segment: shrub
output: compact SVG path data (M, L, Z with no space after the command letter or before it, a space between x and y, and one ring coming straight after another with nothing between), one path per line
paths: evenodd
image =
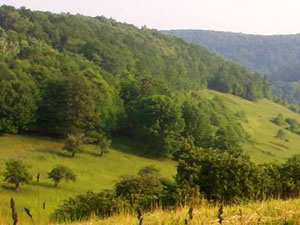
M217 201L231 202L235 201L252 199L255 194L255 184L254 179L256 175L256 168L248 156L239 151L229 152L230 151L223 152L216 150L211 150L193 149L192 151L182 156L177 168L176 181L180 184L188 184L192 187L198 187L207 199Z
M26 183L30 183L29 182L32 178L28 170L28 167L22 163L23 162L16 160L13 159L6 161L6 170L3 174L4 178L4 181L15 185L15 189L18 193L20 186L20 184Z
M281 175L282 187L282 197L285 198L295 197L299 196L300 192L300 155L294 155L285 162L281 167L280 171Z
M76 153L78 153L82 151L82 141L80 136L68 135L68 136L65 141L63 149L71 153L71 157L74 157Z
M105 217L110 216L114 209L114 201L115 195L113 191L107 190L103 191L98 193L89 192L85 194L76 196L75 198L70 198L69 200L65 200L63 204L59 208L55 210L54 214L52 216L52 220L59 221L67 221L84 220L90 218L93 214L101 218Z
M285 121L283 115L282 114L278 114L277 117L273 118L271 121L276 124L276 125L281 126L285 125Z
M129 176L123 177L117 182L115 186L116 196L121 198L129 202L132 208L141 208L145 210L148 210L157 206L161 204L161 199L164 194L164 184L166 181L160 177L159 170L152 166L143 167L139 172L137 176Z
M276 136L275 137L281 140L286 140L287 135L285 131L281 129L280 128L277 132Z
M76 181L76 176L69 168L62 166L58 166L54 168L48 173L48 178L53 180L55 183L55 187L63 180L69 181L70 180L74 182Z

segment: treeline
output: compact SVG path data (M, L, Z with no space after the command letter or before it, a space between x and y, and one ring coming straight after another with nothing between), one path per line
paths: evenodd
M204 48L199 46L188 44L177 38L167 36L157 31L144 28L139 29L131 25L124 24L102 17L87 17L79 15L61 14L53 14L46 12L33 12L24 8L18 10L8 6L2 6L0 12L2 36L6 34L9 40L2 38L3 46L11 45L11 41L18 45L29 40L39 42L38 46L45 45L60 52L79 55L92 62L96 67L101 68L101 75L112 84L116 85L120 78L128 74L138 78L149 76L165 81L172 90L185 89L196 89L206 87L211 83L215 83L219 80L229 86L233 86L235 90L227 89L223 92L232 93L253 100L269 96L264 93L269 91L269 85L264 83L258 76L243 68L233 63L224 61L221 57L211 54ZM30 50L22 57L26 58L35 51ZM20 49L16 48L14 53L18 53ZM213 89L216 85L210 85Z
M102 218L118 213L139 211L144 213L157 208L170 209L186 206L193 206L199 204L205 199L212 203L227 204L247 202L253 200L266 200L272 198L280 198L285 199L299 196L300 192L300 173L300 156L296 154L281 164L273 164L275 163L256 165L250 161L249 156L240 151L234 151L206 150L195 147L191 142L187 141L185 144L186 150L177 167L177 174L174 181L169 180L160 176L159 172L154 166L148 166L143 168L134 176L128 176L120 178L116 183L114 189L110 190L105 190L98 193L89 192L66 200L52 215L52 219L56 221L64 221L83 220L95 216Z
M175 155L179 151L181 140L189 136L193 137L197 146L229 149L236 146L247 137L240 125L233 118L237 118L218 100L206 100L185 93L202 88L209 87L227 93L231 93L253 101L265 97L270 97L270 87L267 80L263 79L240 66L224 60L201 47L185 43L179 39L161 34L157 31L144 28L139 29L131 25L124 24L102 17L91 18L79 15L61 14L54 14L46 12L33 12L24 8L18 10L9 6L1 6L0 11L0 127L0 133L34 132L54 137L81 136L84 142L94 143L115 133L119 133L137 138L145 142L153 155L165 157ZM194 124L189 121L192 116L198 122ZM222 139L232 142L227 145Z
M280 81L291 82L299 80L299 55L300 49L299 45L300 39L300 34L282 35L255 35L229 32L225 32L202 30L171 30L162 32L173 35L195 44L199 44L207 48L212 52L216 52L231 60L238 62L259 73L268 75L272 81Z
M283 102L284 99L285 103L283 104L288 105L288 103L294 104L298 104L293 106L293 111L299 113L299 108L300 100L299 102L300 90L300 85L299 80L295 80L297 81L290 82L286 83L288 82L281 81L273 82L272 87L273 93L275 93L278 98L277 101L279 101ZM298 71L300 72L300 68Z

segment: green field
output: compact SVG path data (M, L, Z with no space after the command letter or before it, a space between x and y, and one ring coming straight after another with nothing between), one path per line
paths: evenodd
M112 187L116 179L123 175L131 175L135 173L143 166L153 164L160 168L163 176L170 177L176 173L176 162L165 160L156 160L145 157L142 155L143 146L123 137L114 137L110 151L102 157L99 157L97 148L92 145L86 145L84 153L79 154L74 158L70 158L68 153L62 150L63 143L62 140L52 139L44 137L19 135L4 135L0 137L0 171L2 172L4 168L4 161L10 158L16 158L24 160L27 164L31 166L31 172L33 175L33 180L31 184L22 186L20 192L16 193L11 186L6 184L1 177L0 184L0 224L8 224L10 214L9 201L11 197L14 197L19 213L19 218L22 224L31 224L23 209L25 207L30 209L37 224L43 224L47 223L49 215L61 202L62 200L87 191L99 191L103 189ZM210 99L218 95L225 101L227 106L234 112L243 110L245 114L245 118L241 123L246 130L251 136L253 143L244 144L243 147L251 156L254 162L282 161L293 154L300 153L300 136L287 131L288 142L277 140L275 136L279 127L269 121L279 113L282 113L286 117L296 118L300 122L300 115L294 113L282 106L265 99L256 102L252 102L235 96L223 94L213 91L204 90L200 93ZM60 164L70 167L78 176L78 181L74 183L60 183L58 188L54 188L51 180L47 179L47 173L55 166ZM35 179L37 173L41 173L40 184L36 184ZM46 210L42 209L43 202L46 202Z

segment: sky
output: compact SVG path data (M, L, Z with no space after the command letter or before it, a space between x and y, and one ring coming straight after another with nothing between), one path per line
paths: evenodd
M93 16L103 16L114 19L120 22L125 22L140 27L145 25L149 28L157 29L161 30L166 29L198 29L239 32L253 34L263 34L267 35L274 34L291 34L300 33L300 0L0 0L0 5L4 4L19 7L23 6L33 10L48 11L57 13L64 12Z

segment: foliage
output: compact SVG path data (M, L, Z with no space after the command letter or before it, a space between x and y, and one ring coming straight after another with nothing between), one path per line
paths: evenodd
M74 157L76 153L80 153L82 150L82 141L80 135L75 136L73 135L68 135L68 136L65 140L64 146L63 149L71 153L71 157Z
M68 168L64 166L58 166L54 168L48 173L48 178L53 180L55 183L55 187L63 180L68 181L70 180L74 182L76 181L76 176L73 172L73 171Z
M300 92L299 77L300 66L299 61L299 45L300 35L278 35L271 36L251 35L236 33L222 32L199 30L172 30L170 31L164 31L164 33L171 34L181 38L191 43L198 44L207 47L210 51L218 53L228 59L239 63L263 75L267 75L272 81L272 88L274 95L290 103L296 104L300 104L299 97ZM270 86L264 90L266 96L270 96Z
M196 148L192 148L190 152L183 155L178 165L177 170L176 181L182 184L186 183L194 187L198 187L208 200L231 202L242 200L252 199L255 191L255 184L254 179L256 175L255 166L250 160L248 156L240 152L235 151L234 153L226 152L221 152L218 150L204 150Z
M300 124L296 119L292 118L284 118L282 114L278 114L277 117L276 117L273 119L271 121L279 126L288 125L289 125L286 129L293 133L300 135ZM284 135L283 130L279 131L281 130L278 131L280 136ZM280 138L277 132L277 136Z
M109 144L108 137L116 133L137 138L146 143L148 154L157 157L172 157L180 148L182 137L192 136L200 147L215 147L228 149L244 139L244 135L239 126L229 124L230 116L222 116L222 104L218 109L218 100L214 103L205 101L194 106L183 106L179 99L181 94L207 87L236 95L251 100L257 100L268 96L269 81L232 62L224 61L221 57L210 53L203 47L188 44L179 39L165 35L155 30L137 28L131 25L119 23L113 20L102 17L85 17L80 15L62 14L54 14L47 12L33 12L26 8L18 9L3 5L0 9L0 60L0 73L3 78L0 82L1 91L0 106L0 132L16 132L25 130L53 137L65 137L69 134L82 134L82 141L86 143L100 143L105 150ZM194 126L188 118L191 115L201 117ZM234 141L223 135L222 128L234 135ZM228 145L215 144L217 140L233 142ZM183 119L188 123L186 129Z
M4 181L15 185L15 189L18 193L20 185L20 184L24 184L29 183L32 177L31 176L26 165L25 165L20 161L12 159L8 160L5 164L6 166L6 170L3 174L4 178Z
M291 118L287 118L285 119L286 123L290 125L289 129L288 127L287 129L292 132L300 135L300 123L296 121L298 120Z
M43 100L43 104L40 109L40 120L43 132L44 132L50 135L56 135L65 136L70 133L82 133L87 135L89 130L93 130L96 126L100 127L100 119L97 115L97 111L92 90L92 86L85 77L81 75L67 77L67 79L57 80L50 82L45 86Z
M106 137L103 135L98 135L97 138L96 143L97 145L100 149L101 150L100 155L103 155L103 153L108 153L108 148L109 148L111 144L111 140L110 140Z
M176 91L198 89L208 87L237 95L252 100L256 100L267 96L268 81L259 77L248 70L232 62L226 62L220 57L210 53L203 47L188 44L179 39L165 35L155 30L145 29L139 29L131 25L124 24L102 17L85 17L80 15L62 14L54 14L47 12L33 12L26 8L18 9L8 6L1 6L0 11L0 57L1 61L0 72L2 78L0 82L1 91L0 106L0 132L16 132L26 130L53 136L65 137L68 133L83 133L85 142L93 142L93 134L97 133L108 136L114 131L134 136L135 127L133 123L136 106L144 98L149 98L155 95L164 95L169 96ZM165 138L164 143L159 144L170 146L173 138ZM166 149L164 155L170 154L173 150Z
M254 179L256 191L255 189L255 196L252 198L262 200L274 198L275 199L282 197L282 184L281 177L282 175L280 169L281 171L281 166L280 164L272 163L263 163L265 164L260 164L256 169L256 175Z
M249 156L240 151L233 151L205 150L194 147L190 145L189 151L182 155L177 168L176 180L178 184L190 187L198 188L203 195L209 200L229 203L248 200L276 198L289 198L299 196L300 192L299 180L300 162L300 156L296 155L292 156L285 162L281 164L269 163L265 163L260 165L256 165L250 161Z
M152 166L148 166L141 169L137 176L126 177L122 177L115 185L116 196L121 198L125 200L129 203L132 208L140 208L144 210L148 210L156 207L160 205L161 198L164 193L164 186L160 177L159 170Z
M192 137L196 146L204 148L217 148L221 150L231 150L239 147L241 143L247 140L248 136L244 129L239 123L236 117L228 108L224 103L223 99L215 97L211 100L197 96L186 96L187 100L183 104L182 109L185 126L182 136L186 138Z
M114 209L114 202L113 200L115 196L114 192L107 190L105 190L99 193L88 192L85 194L79 195L74 198L70 198L69 200L65 200L61 207L55 210L51 218L56 221L73 221L77 220L79 221L90 218L93 215L100 217L110 216Z
M275 118L272 119L272 122L279 126L281 126L285 125L285 120L282 114L278 114Z
M16 133L21 130L28 130L30 126L36 119L35 114L37 110L38 94L38 90L35 85L32 79L24 74L20 71L12 72L5 63L0 63L0 77L1 75L0 84L0 133L4 132L9 133Z
M159 157L170 157L178 149L179 141L179 135L184 127L184 123L182 119L180 109L176 103L170 98L166 96L160 95L156 95L146 98L142 98L137 104L135 116L135 133L137 138L142 141L146 143L149 152L153 155Z
M191 101L185 101L182 107L183 116L185 124L185 129L184 127L183 135L186 137L192 137L194 140L195 145L200 147L207 148L212 147L213 145L214 132L214 128L210 120L209 115L206 111L208 109L205 107L200 107L196 104Z
M295 197L299 196L300 192L300 165L300 155L295 155L291 157L290 157L282 166L280 170L281 174L282 188L282 197L286 198Z
M276 137L277 138L281 140L287 140L287 135L285 131L281 129L280 128L277 132Z
M87 193L65 201L64 204L57 209L52 216L56 221L80 220L87 219L94 215L101 218L109 216L113 213L123 210L124 211L137 208L145 210L149 210L158 206L164 193L164 185L169 182L167 180L160 177L158 169L152 166L146 166L140 170L137 176L127 177L123 177L118 180L115 186L115 191L105 190L99 193L87 192Z

